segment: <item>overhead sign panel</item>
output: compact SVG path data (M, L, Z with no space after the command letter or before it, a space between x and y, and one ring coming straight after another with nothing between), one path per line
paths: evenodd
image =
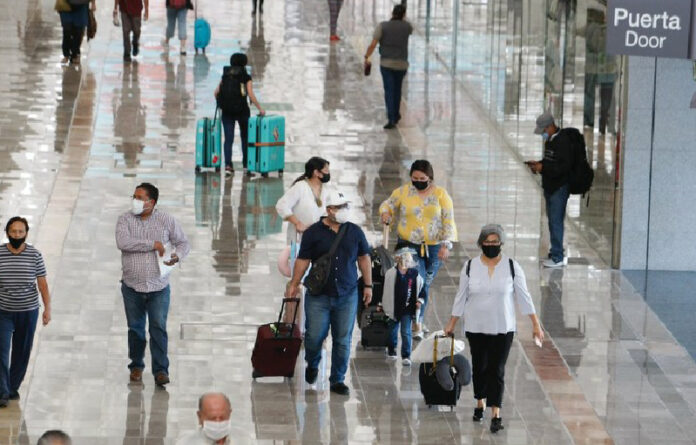
M608 7L607 34L607 53L615 55L630 55L677 58L690 58L689 50L692 21L692 0L610 0Z

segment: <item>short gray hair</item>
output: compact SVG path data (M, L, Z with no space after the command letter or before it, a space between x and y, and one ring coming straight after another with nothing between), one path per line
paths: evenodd
M66 433L60 430L49 430L44 433L38 440L37 445L72 445L71 438Z
M498 224L485 224L481 229L480 235L479 235L477 243L479 247L483 245L483 243L487 238L490 234L496 234L500 240L501 244L505 244L505 233L502 226Z
M209 396L222 396L225 401L230 411L232 410L231 402L229 398L223 393L219 392L207 392L200 396L198 403L198 411L202 411L203 406L205 398Z

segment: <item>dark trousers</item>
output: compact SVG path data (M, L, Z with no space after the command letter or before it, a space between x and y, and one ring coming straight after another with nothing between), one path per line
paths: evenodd
M122 11L121 14L121 19L123 34L124 55L131 56L131 39L130 35L132 31L132 43L133 47L139 47L139 42L141 30L141 16L132 16Z
M257 9L257 1L261 11L263 12L263 6L264 0L252 0L252 6L254 13Z
M567 184L551 193L544 191L548 221L548 225L550 236L550 249L549 256L553 261L558 262L563 261L564 257L563 241L564 237L564 220L566 212L567 202L569 198L569 187Z
M501 407L503 398L505 367L515 332L493 335L467 332L466 336L469 342L472 359L474 397L478 400L486 399L488 406Z
M222 121L224 132L224 146L225 166L232 166L232 148L234 137L235 123L239 123L242 149L243 163L243 168L247 168L248 144L248 126L249 116L231 116L223 114L222 117Z
M585 78L584 105L584 125L594 127L595 111L596 85L599 84L600 102L599 131L604 134L608 124L612 130L613 126L608 121L613 95L615 79L613 75L609 74L597 75L599 74L586 73Z
M16 312L0 311L0 397L5 397L16 395L26 373L30 357L39 313L39 309Z
M63 26L63 31L62 48L63 56L70 59L80 56L80 50L85 28L83 27L74 25L70 23L65 23Z
M406 74L406 70L395 70L381 66L380 71L383 79L385 103L387 112L387 117L389 122L395 124L400 120L400 106L402 91L402 86L403 80Z

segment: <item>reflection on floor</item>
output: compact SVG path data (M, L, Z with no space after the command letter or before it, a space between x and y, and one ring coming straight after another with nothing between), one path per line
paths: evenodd
M476 73L451 75L445 40L423 24L424 1L409 1L416 27L399 131L385 132L380 76L363 77L362 54L376 22L389 17L391 0L345 1L340 20L341 43L329 45L326 3L311 7L303 0L267 2L265 14L252 19L248 2L201 2L199 12L213 24L214 40L204 55L181 57L159 45L165 22L163 5L153 3L138 62L122 64L120 29L110 28L110 9L99 7L100 34L87 46L82 68L60 67L59 23L49 3L31 0L0 19L6 31L18 27L18 36L7 32L2 72L9 80L0 89L4 109L0 123L0 220L17 213L31 217L32 240L46 256L54 298L54 322L40 330L29 376L20 391L21 400L0 411L1 443L33 443L45 429L64 428L80 444L172 444L181 433L195 428L198 395L214 388L231 397L238 443L618 443L623 444L692 443L696 434L696 365L679 341L695 337L669 332L658 316L666 316L647 294L649 306L624 275L609 268L576 227L569 230L567 244L571 256L584 258L562 270L539 270L539 256L545 254L543 200L538 186L509 147L512 134L521 154L535 153L539 144L527 128L541 104L532 95L516 109L521 119L493 119L479 96L495 88L536 88L534 79L481 84ZM276 199L300 172L302 162L316 153L331 160L332 180L355 204L354 217L375 241L379 234L377 205L402 181L412 160L425 157L435 164L436 180L453 194L461 242L435 281L427 325L439 328L448 317L463 262L474 253L479 227L491 221L503 224L509 236L504 250L523 264L534 300L551 340L541 351L533 345L528 321L523 319L508 362L503 413L507 428L493 437L486 426L471 423L472 393L468 386L454 412L427 409L419 392L417 371L387 362L382 351L356 349L347 380L353 392L347 400L328 393L328 364L323 360L317 387L311 388L301 380L252 379L249 358L257 324L274 319L285 284L275 262L286 241L282 223L272 210ZM118 287L120 260L113 234L116 217L125 210L135 184L150 180L161 188L160 204L180 220L193 245L190 257L173 276L169 327L172 384L165 391L154 388L148 368L143 386L128 386L125 316ZM194 121L215 111L211 94L232 51L248 51L257 94L268 111L287 116L287 173L282 179L193 173ZM473 19L487 11L484 3L473 5L470 19L463 20L459 41L498 34ZM483 68L486 49L472 44L466 62ZM446 2L437 1L439 21L447 18ZM522 42L514 39L512 49L519 52ZM241 161L237 140L233 160Z

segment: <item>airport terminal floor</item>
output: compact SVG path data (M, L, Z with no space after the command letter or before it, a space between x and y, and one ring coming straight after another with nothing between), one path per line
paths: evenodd
M427 43L421 20L416 20L410 56L414 60L405 81L401 123L387 131L380 72L363 76L362 57L377 23L389 17L393 2L382 0L345 0L338 24L339 42L329 43L328 5L320 0L266 0L264 14L253 17L249 0L199 0L199 13L211 21L213 40L205 55L194 55L190 38L187 56L180 56L174 39L168 51L160 44L166 25L164 1L152 1L149 21L144 24L140 55L131 63L123 62L121 30L111 24L112 2L97 2L98 37L83 46L82 66L61 66L61 25L50 1L3 1L0 79L0 220L18 214L30 219L29 241L44 254L53 298L53 322L38 330L29 370L18 399L0 411L0 443L34 444L45 430L59 428L71 434L74 444L173 444L180 435L197 428L197 398L206 391L224 391L233 404L234 443L292 443L633 444L690 444L696 441L696 363L626 275L612 269L575 224L566 222L567 267L549 270L539 266L549 247L543 193L517 153L541 155L540 138L533 134L534 118L542 109L541 88L530 88L514 130L498 121L481 100L496 86L481 82L475 59L466 75L453 76L442 58ZM506 428L494 435L488 425L471 422L474 401L471 385L465 387L456 409L427 408L419 391L418 368L386 360L384 351L360 348L358 328L354 330L352 355L346 381L352 392L348 398L329 392L330 342L326 343L317 385L305 384L302 354L293 379L268 378L252 381L250 357L258 325L274 320L287 282L277 269L277 259L286 242L285 228L273 205L314 154L331 161L331 182L353 202L353 217L374 243L380 242L379 204L406 179L412 160L426 158L434 164L436 181L452 194L460 241L434 282L426 323L433 331L447 323L464 262L478 252L476 241L482 224L499 222L508 233L504 251L521 263L547 339L541 349L534 345L528 317L518 316L518 331L508 359L502 414ZM120 289L121 264L113 233L118 216L129 209L134 187L148 181L160 187L159 206L181 221L192 251L171 279L172 293L168 324L171 383L163 390L153 384L148 351L143 385L129 385L126 319ZM267 112L286 116L286 166L284 176L253 177L194 171L195 120L214 113L213 91L232 52L247 51L256 94ZM491 31L473 23L458 39ZM421 14L424 2L410 1L408 14ZM234 164L242 162L237 135L234 148ZM465 7L485 8L490 1Z

